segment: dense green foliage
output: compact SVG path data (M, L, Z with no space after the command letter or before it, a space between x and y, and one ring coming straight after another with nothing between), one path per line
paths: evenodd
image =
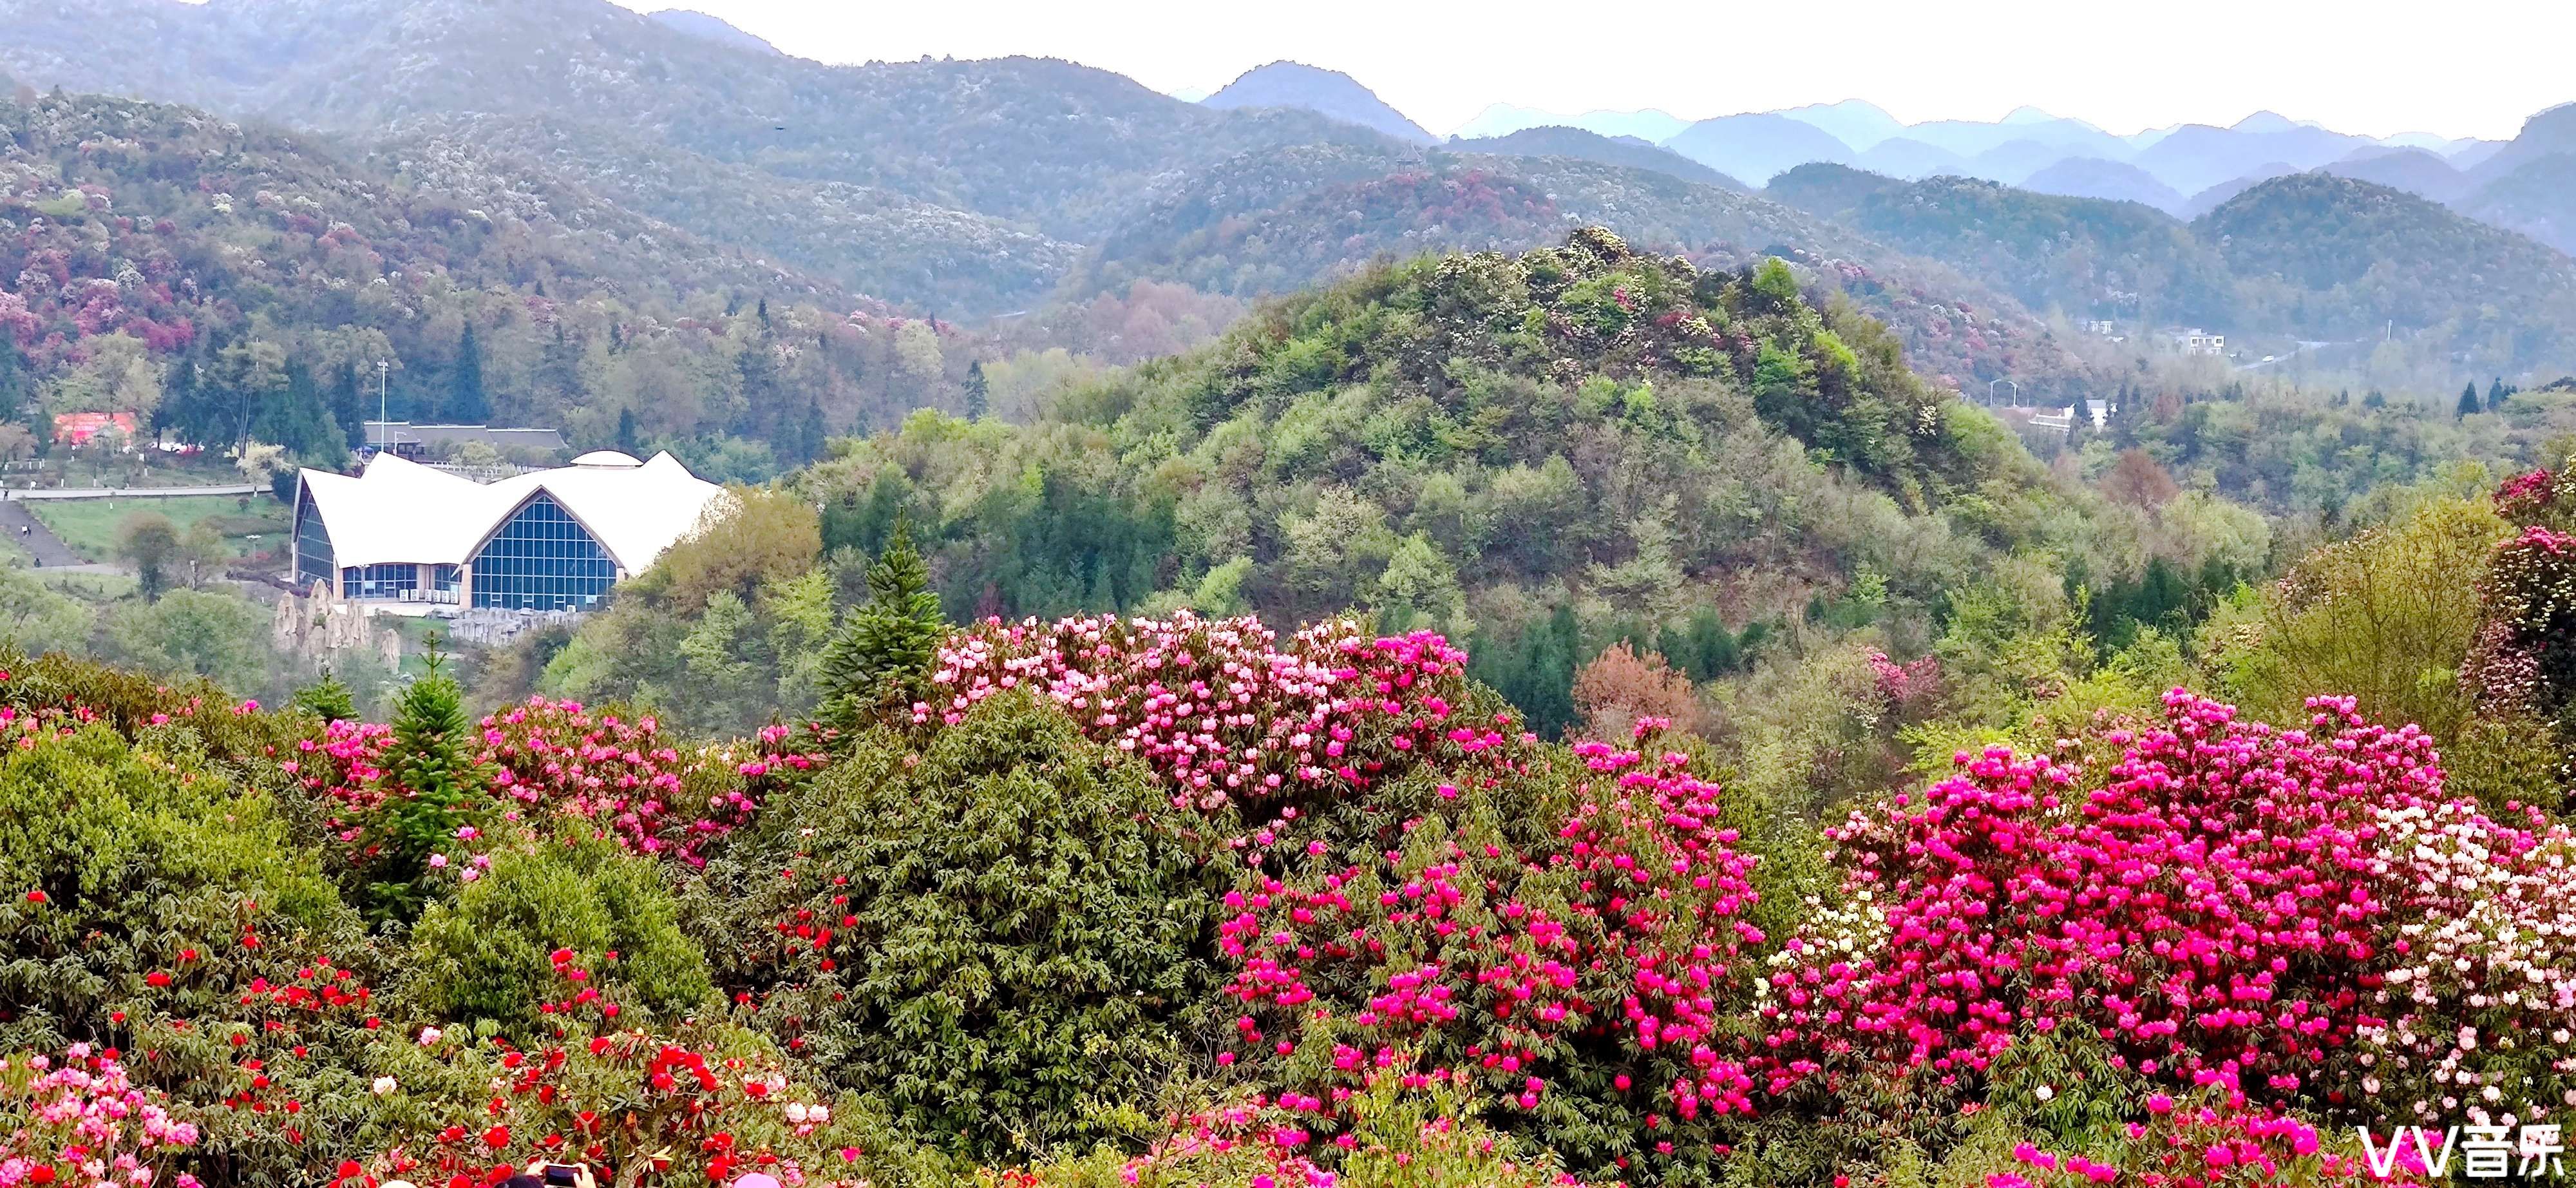
M1203 998L1212 986L1213 888L1224 886L1216 824L1175 806L1141 764L1083 740L1063 712L1025 697L984 705L917 754L886 736L863 739L852 758L823 777L774 826L774 841L709 872L724 944L748 945L741 978L762 989L792 978L796 988L771 998L767 1018L833 1078L873 1095L927 1140L980 1158L1024 1158L1058 1145L1133 1135L1151 1124L1164 1085L1184 1065L1192 1039L1213 1023Z
M629 1010L641 1006L668 1023L702 1006L711 985L699 948L678 930L673 899L649 860L625 854L606 842L574 846L545 844L526 852L499 852L481 876L463 887L454 899L432 905L414 929L408 988L424 1008L442 1020L469 1024L489 1021L512 1034L531 1034L555 1003L570 1005L583 990L606 994ZM571 985L558 974L552 954L569 948L595 975Z

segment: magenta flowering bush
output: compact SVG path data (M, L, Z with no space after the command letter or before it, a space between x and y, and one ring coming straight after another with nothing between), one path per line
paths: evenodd
M0 1065L0 1164L0 1185L76 1185L113 1184L123 1188L146 1188L158 1182L196 1188L198 1180L183 1171L163 1179L164 1164L199 1140L196 1126L173 1118L158 1099L131 1083L123 1066L112 1057L94 1054L89 1044L73 1044L59 1062L41 1054L11 1059Z
M2334 1146L2320 1129L2292 1114L2254 1106L2234 1086L2214 1077L2209 1088L2182 1102L2161 1093L2147 1099L2145 1120L2127 1123L2108 1154L2055 1153L2028 1141L2017 1144L2011 1155L2021 1170L1987 1176L1987 1188L2087 1188L2131 1183L2146 1188L2225 1188L2238 1185L2327 1184L2423 1185L2434 1182L2410 1149L2402 1147L2380 1176L2363 1154Z
M2576 968L2553 939L2576 929L2576 841L2534 812L2524 828L2500 823L2445 793L2431 738L2363 721L2346 698L2313 698L2312 730L2280 731L2178 689L2162 727L2060 741L2059 757L2018 755L2000 747L1959 759L1959 774L1921 793L1900 794L1832 831L1847 878L1842 903L1824 910L1774 958L1760 1008L1781 1051L1815 1053L1828 1067L1925 1071L1951 1084L1975 1077L2022 1037L2073 1019L2109 1043L2120 1066L2169 1083L2226 1082L2260 1104L2296 1104L2340 1115L2450 1117L2464 1107L2546 1118L2576 1101L2576 1063L2565 1055Z
M1236 968L1224 992L1239 1006L1232 1046L1218 1060L1283 1088L1282 1108L1307 1111L1326 1130L1348 1096L1385 1076L1453 1077L1489 1100L1488 1116L1507 1131L1526 1132L1581 1166L1632 1167L1638 1159L1709 1155L1714 1123L1755 1114L1768 1059L1730 1019L1741 1015L1755 967L1747 952L1765 939L1744 917L1759 898L1734 833L1718 823L1720 789L1689 774L1679 753L1655 758L1591 741L1572 748L1581 768L1536 803L1524 798L1553 782L1535 771L1486 789L1436 788L1448 811L1415 820L1395 848L1333 847L1318 839L1227 895L1219 945ZM1552 827L1517 840L1504 819L1521 811L1545 812ZM1651 743L1661 723L1646 719L1638 742Z

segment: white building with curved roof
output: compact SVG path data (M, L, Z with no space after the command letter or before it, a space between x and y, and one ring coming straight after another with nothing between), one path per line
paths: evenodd
M722 487L698 478L666 451L645 462L612 450L585 454L569 465L482 484L384 452L372 457L357 477L310 469L300 471L294 513L293 572L300 587L323 583L338 597L357 601L443 603L470 607L545 611L590 608L618 581L643 570L698 524L725 493Z

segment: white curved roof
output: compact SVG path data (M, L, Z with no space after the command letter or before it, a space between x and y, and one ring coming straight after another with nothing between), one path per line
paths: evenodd
M606 467L622 468L642 466L642 462L628 454L613 450L590 451L574 459L570 465L584 467Z
M373 457L358 477L308 469L299 473L300 488L318 508L338 567L393 563L466 564L483 543L532 497L542 491L582 524L627 575L639 572L695 527L724 493L723 487L699 479L666 450L645 462L626 465L578 465L528 473L484 485L384 452Z

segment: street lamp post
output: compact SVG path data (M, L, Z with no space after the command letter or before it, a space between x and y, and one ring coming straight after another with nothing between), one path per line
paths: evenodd
M377 439L378 453L381 454L385 448L388 429L387 424L387 394L389 371L389 361L379 360L378 365L380 384L379 388L380 404L377 426Z

